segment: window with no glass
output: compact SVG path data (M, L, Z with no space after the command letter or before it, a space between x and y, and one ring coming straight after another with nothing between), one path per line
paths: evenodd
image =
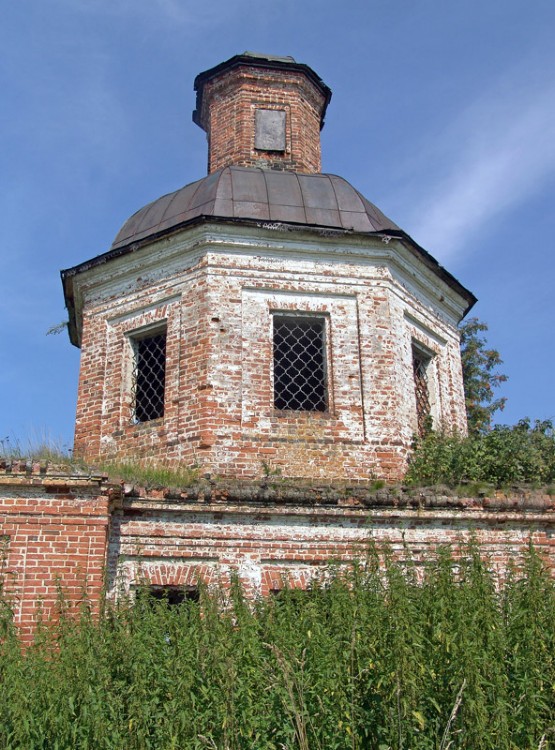
M412 351L412 358L417 417L417 427L419 436L423 436L428 429L431 416L430 396L428 380L428 369L431 361L431 357L425 354L415 346L413 344Z
M160 418L164 415L164 405L166 362L166 330L162 329L147 335L132 338L133 356L132 388L133 418L136 423L145 422Z
M279 410L304 411L326 411L328 407L326 375L325 336L325 321L324 317L284 315L274 315L273 324L274 378L274 407Z

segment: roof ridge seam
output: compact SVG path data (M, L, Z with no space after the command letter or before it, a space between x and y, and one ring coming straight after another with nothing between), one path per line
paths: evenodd
M301 182L299 178L299 173L295 171L293 173L295 176L302 199L302 204L301 206L304 216L305 223L308 223L307 218L306 211L305 196L303 191Z
M235 207L234 190L233 169L234 165L228 165L222 169L222 175L224 170L229 170L230 176L231 198L233 216L235 216ZM234 166L237 168L237 165Z
M332 188L335 199L337 210L338 215L343 229L345 229L342 213L342 210L340 209L338 197L332 177L332 175L327 174L326 176Z
M163 222L168 218L171 218L172 214L170 216L169 212L170 208L173 203L178 197L179 194L189 186L187 185L179 189L174 192L163 212L159 223L161 224ZM191 185L195 183L189 183Z
M196 207L194 203L195 198L198 192L201 188L202 183L206 180L206 176L197 181L197 186L192 196L191 201L189 205L191 211L191 205L194 209ZM222 170L220 169L215 172L210 174L216 174L220 170L220 178ZM183 190L187 188L187 186L184 186ZM193 182L189 184L194 184ZM211 175L209 174L207 177ZM219 178L218 181L219 183Z
M271 208L269 196L268 185L266 177L266 172L269 170L263 170L262 168L258 168L262 173L264 181L265 188L266 194L266 201L268 208L268 217L271 221Z

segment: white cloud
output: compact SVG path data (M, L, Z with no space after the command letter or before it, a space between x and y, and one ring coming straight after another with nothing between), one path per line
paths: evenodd
M443 261L454 257L464 248L467 253L474 236L503 214L519 205L542 188L555 173L555 85L534 84L534 75L521 73L480 98L463 112L427 156L432 166L427 180L430 187L423 192L421 200L413 207L412 216L407 223L415 239ZM440 174L434 163L449 164L447 171Z

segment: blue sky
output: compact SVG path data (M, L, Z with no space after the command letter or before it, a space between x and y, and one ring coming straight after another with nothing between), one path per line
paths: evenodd
M343 0L226 0L21 0L3 3L0 31L0 436L25 441L46 435L69 446L72 441L79 357L66 335L46 336L48 328L66 319L59 271L106 251L124 220L146 203L206 174L205 134L192 123L194 75L244 50L290 55L312 67L334 91L322 135L323 171L342 175L420 243L480 298L474 313L489 324L488 342L500 351L509 380L499 393L509 398L500 422L513 423L522 417L554 418L555 240L555 3L551 0Z

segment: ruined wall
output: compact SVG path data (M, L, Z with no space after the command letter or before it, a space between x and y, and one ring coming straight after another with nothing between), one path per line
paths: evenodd
M439 546L452 545L456 554L459 545L474 540L493 569L503 574L511 561L517 563L526 545L531 542L551 564L555 563L555 500L541 492L465 499L451 493L394 488L375 491L365 486L293 485L270 480L257 483L212 483L180 493L149 493L129 486L113 516L109 556L109 589L112 594L131 591L138 585L193 586L200 581L207 583L229 582L230 574L236 573L249 595L264 595L287 586L305 588L329 560L342 564L364 559L373 542L381 552L386 544L399 557L410 555L418 567L428 563Z
M66 473L55 468L46 469L38 464L27 466L21 463L9 464L0 462L0 536L2 557L0 568L3 593L12 601L15 621L24 639L31 637L39 611L45 621L56 615L59 590L63 590L65 601L71 610L86 600L95 609L99 602L103 588L108 524L109 493L100 480Z

